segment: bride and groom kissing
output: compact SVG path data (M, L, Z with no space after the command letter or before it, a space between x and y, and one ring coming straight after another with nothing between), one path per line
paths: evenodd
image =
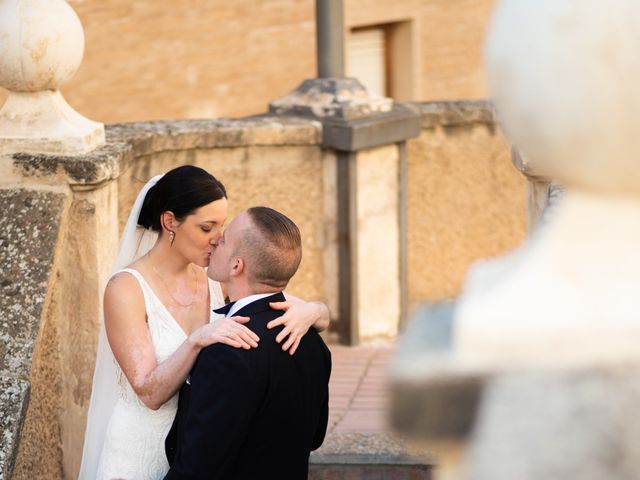
M233 301L216 311L230 315L236 313L251 317L250 324L261 338L260 347L250 350L238 350L222 344L213 345L203 350L180 393L178 413L166 443L171 469L165 479L194 478L256 478L306 479L309 452L322 444L328 420L328 402L327 385L330 368L330 356L326 347L313 329L302 338L298 352L293 356L284 354L275 341L276 331L266 329L266 324L278 316L278 312L269 308L269 302L285 300L281 292L298 267L301 251L299 230L287 217L271 209L259 207L247 210L233 220L219 241L211 257L210 277L227 285L229 297Z
M185 165L151 180L139 195L122 238L115 273L105 292L105 330L101 334L79 479L251 479L258 478L307 479L309 452L322 445L328 422L328 385L332 356L316 330L326 326L328 314L325 305L300 300L282 292L301 263L301 233L288 217L268 207L253 207L239 214L222 233L226 212L226 191L219 181L202 169ZM222 306L225 293L231 301Z

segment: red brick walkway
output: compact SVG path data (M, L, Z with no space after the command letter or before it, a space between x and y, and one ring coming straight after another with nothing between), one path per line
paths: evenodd
M332 353L333 366L330 384L330 411L328 431L338 433L359 433L388 432L387 419L388 393L388 366L393 350L393 343L373 347L349 347L334 345L329 346Z
M422 455L416 456L401 439L394 435L388 425L389 383L388 367L394 352L394 343L372 347L349 347L329 345L333 360L333 367L330 385L330 406L328 432L322 447L311 454L309 480L364 480L432 480L433 461Z

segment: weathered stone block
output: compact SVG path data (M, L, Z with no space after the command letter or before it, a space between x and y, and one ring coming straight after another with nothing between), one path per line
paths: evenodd
M54 257L66 204L66 193L20 189L5 190L0 188L0 209L3 213L3 228L0 234L0 263L3 267L0 271L0 416L2 440L0 444L0 478L11 478L12 470L20 471L18 456L22 429L31 430L28 411L33 383L39 383L37 397L51 397L50 374L35 374L40 380L34 381L35 358L38 350L44 359L50 359L47 353L51 348L41 341L36 349L36 343L40 337L48 292L54 267ZM47 425L56 422L57 410L40 423L45 431L51 430ZM36 416L47 409L42 407L49 403L37 401ZM47 364L48 371L56 371L57 366L54 361ZM58 438L51 438L52 448L57 448ZM39 436L31 441L42 441L45 437ZM41 446L47 452L50 445Z
M309 469L309 480L427 480L432 479L433 459L419 457L409 452L403 444L391 435L382 433L330 433L321 448L311 454Z
M52 268L55 249L65 202L65 194L61 193L17 189L15 190L0 190L0 209L3 213L3 227L0 233L0 310L0 372L15 376L29 377L32 358Z
M209 120L188 120L141 122L129 124L116 124L107 126L107 137L110 142L126 142L132 145L136 157L164 151L172 151L237 147L260 145L318 145L321 141L321 130L319 122L306 119L286 118L265 115L234 120L227 119Z
M497 123L497 119L494 107L489 101L477 100L461 100L459 101L448 101L421 103L406 103L406 105L419 113L421 117L421 126L423 129L441 126L446 127L465 125L470 125L476 123L486 124L492 126Z
M17 182L26 179L36 180L39 184L72 184L87 185L100 183L110 179L117 178L121 171L126 169L131 158L131 147L123 143L109 143L87 154L77 156L51 155L27 153L18 153L8 156L6 164L12 167L11 172L7 172L3 181L8 182Z
M29 396L29 384L27 381L4 375L0 375L0 479L10 479L15 462L20 435L24 421L25 414Z

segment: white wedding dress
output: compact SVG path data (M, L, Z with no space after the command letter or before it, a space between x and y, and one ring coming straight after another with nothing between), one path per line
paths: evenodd
M167 472L169 467L165 456L164 441L173 421L177 408L177 394L156 411L147 408L138 398L117 364L110 348L103 325L101 325L96 357L96 361L84 440L82 460L78 480L122 479L127 480L161 480ZM140 273L126 267L147 253L154 245L158 237L157 233L138 226L137 221L147 192L162 175L153 178L142 188L133 206L123 233L113 271L127 271L137 279L143 292L150 336L158 363L168 358L186 338L186 334L154 293ZM209 280L210 310L225 304L219 283ZM210 322L219 316L211 312Z
M96 480L124 479L129 480L161 480L168 471L169 467L165 454L164 441L174 419L177 408L177 393L156 411L149 409L136 395L125 376L121 373L119 384L119 395L108 425L96 475ZM120 272L128 272L138 280L144 295L149 332L158 364L162 362L172 355L188 337L137 270L124 269ZM222 292L218 283L208 280L212 310L224 304ZM210 322L220 315L211 312Z

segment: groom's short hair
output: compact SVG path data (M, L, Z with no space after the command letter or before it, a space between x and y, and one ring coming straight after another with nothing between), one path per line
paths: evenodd
M253 225L245 230L242 235L241 245L242 255L245 259L246 267L250 282L276 288L283 289L296 272L301 261L302 253L300 231L294 222L283 214L269 207L258 206L245 210Z

